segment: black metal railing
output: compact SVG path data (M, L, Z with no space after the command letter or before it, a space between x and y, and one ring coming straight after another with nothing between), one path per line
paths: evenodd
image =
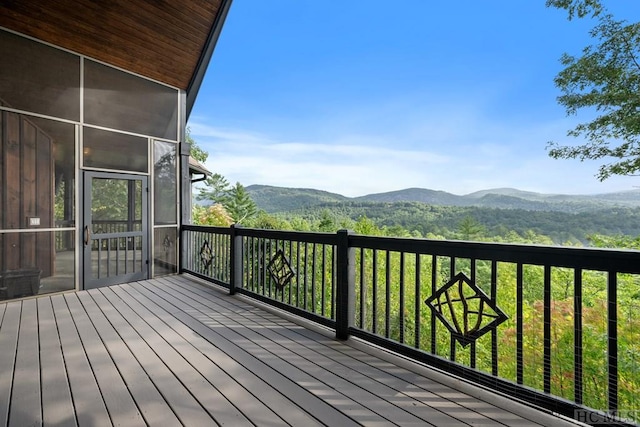
M477 383L579 420L605 424L632 424L639 421L640 397L640 320L636 315L640 306L640 252L633 251L518 245L362 236L343 231L336 233L308 233L250 229L183 226L181 271L191 273L229 288L231 293L243 293L335 329L339 339L355 336L409 356Z

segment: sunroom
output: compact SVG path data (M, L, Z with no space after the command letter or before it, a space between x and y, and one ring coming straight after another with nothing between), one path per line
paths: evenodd
M188 171L188 149L184 144L184 125L229 5L224 2L191 2L178 6L160 6L153 2L100 5L88 2L5 2L0 10L0 46L3 62L0 72L1 143L0 148L0 267L3 299L69 290L77 290L153 277L177 271L176 244L180 222L181 194L189 194L189 181L180 182L181 170Z

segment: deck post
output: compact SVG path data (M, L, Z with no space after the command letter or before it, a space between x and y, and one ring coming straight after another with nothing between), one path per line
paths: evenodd
M231 265L229 289L229 294L232 295L236 293L236 289L242 287L242 254L243 252L242 243L243 245L242 236L238 234L239 224L232 224L230 228L230 249Z
M337 276L336 289L336 338L342 340L348 339L349 335L349 328L354 325L355 307L355 249L349 246L349 236L354 233L346 229L337 231L337 249L336 253L337 259L336 263L337 267L336 278Z

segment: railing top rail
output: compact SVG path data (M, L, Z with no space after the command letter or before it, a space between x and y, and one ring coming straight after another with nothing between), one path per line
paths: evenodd
M238 235L278 240L286 240L331 245L335 245L337 241L337 237L335 233L307 232L273 230L268 230L249 228L242 228L238 227L236 231Z
M127 219L122 220L114 219L92 219L92 222L97 223L95 222L106 223L116 223L120 224L121 223L138 222L142 222L142 220L140 219L127 220Z
M555 267L562 267L601 271L611 271L623 273L640 273L640 251L631 250L545 246L539 245L512 244L458 241L448 241L408 238L397 238L356 235L349 235L349 246L359 248L385 250L401 252L474 259L518 263L530 265L549 265Z
M212 232L217 234L230 235L232 230L228 227L208 226L197 225L183 224L182 229L186 231L207 232Z
M236 235L268 239L294 241L331 245L335 245L337 237L335 233L305 232L292 231L272 230L249 228L235 226L234 228ZM225 227L183 225L183 229L188 231L211 232L219 234L231 234L231 228Z

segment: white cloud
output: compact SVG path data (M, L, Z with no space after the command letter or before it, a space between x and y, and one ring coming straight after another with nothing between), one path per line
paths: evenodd
M424 120L406 119L404 126L377 133L374 125L370 132L335 127L331 138L323 138L322 142L292 138L288 139L249 130L216 128L197 122L190 124L192 135L209 154L208 168L223 175L232 182L321 189L349 196L356 196L411 187L421 187L461 194L495 187L511 187L538 192L585 194L631 189L634 178L620 177L601 183L594 178L598 165L570 160L556 160L549 158L545 149L546 141L557 138L562 144L566 130L572 125L565 120L547 123L522 125L492 122L470 111L462 112L458 108L454 113L442 108L436 111L412 112L416 116L429 117Z

